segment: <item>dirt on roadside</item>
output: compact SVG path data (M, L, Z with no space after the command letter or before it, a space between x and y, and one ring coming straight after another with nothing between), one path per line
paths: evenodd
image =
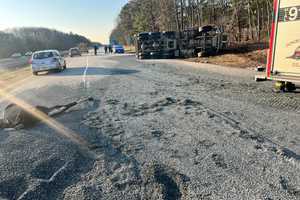
M206 57L194 58L187 59L187 61L199 63L207 63L219 65L232 67L247 68L254 68L258 66L266 66L268 49L263 49L265 50L253 50L255 51L237 53L233 52L225 52L224 54Z
M134 54L136 52L135 47L136 46L124 46L125 52L130 54Z

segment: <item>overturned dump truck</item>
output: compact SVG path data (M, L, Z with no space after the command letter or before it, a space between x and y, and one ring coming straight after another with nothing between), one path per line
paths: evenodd
M274 0L274 13L270 43L270 49L268 57L267 72L267 79L276 81L275 88L278 91L292 91L296 90L296 84L300 84L300 0Z
M223 50L227 47L228 39L227 35L222 31L222 29L214 25L210 25L197 28L188 29L180 32L171 31L167 32L151 32L141 33L135 36L136 50L136 55L138 59L157 59L164 58L162 59L173 58L186 58L206 55L215 54Z

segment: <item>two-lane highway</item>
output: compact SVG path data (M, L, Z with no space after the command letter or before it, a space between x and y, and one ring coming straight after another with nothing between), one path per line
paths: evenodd
M62 103L60 99L64 99L76 96L77 91L83 87L87 87L92 81L99 80L110 75L114 73L114 69L110 70L110 68L121 65L118 61L110 60L110 56L106 56L102 54L103 55L95 56L87 55L83 56L70 58L66 58L67 64L67 68L65 71L58 73L52 72L48 72L42 73L37 76L30 76L25 79L15 83L10 88L10 93L15 95L35 105L39 105L47 103L52 104L51 100L45 99L38 94L39 89L45 89L55 87L69 87L73 89L75 94L66 93L62 91L62 93L55 93L50 90L48 94L53 94L54 98L59 97L56 99L58 103Z

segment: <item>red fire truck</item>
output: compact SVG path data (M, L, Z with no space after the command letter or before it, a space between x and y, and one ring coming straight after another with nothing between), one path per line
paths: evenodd
M284 91L292 91L296 89L295 85L300 83L300 0L274 0L274 13L271 36L270 43L270 49L268 57L267 70L267 78L270 80L275 80L276 84L275 86L277 90Z

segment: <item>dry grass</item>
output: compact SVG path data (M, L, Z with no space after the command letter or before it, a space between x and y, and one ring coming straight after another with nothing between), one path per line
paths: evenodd
M257 50L249 52L243 53L226 53L222 55L212 56L208 57L194 58L188 59L188 61L202 63L208 63L220 65L225 66L235 67L244 68L254 68L258 66L266 66L267 56L268 49L263 49L265 50Z
M128 53L135 53L135 46L124 46L125 52Z

